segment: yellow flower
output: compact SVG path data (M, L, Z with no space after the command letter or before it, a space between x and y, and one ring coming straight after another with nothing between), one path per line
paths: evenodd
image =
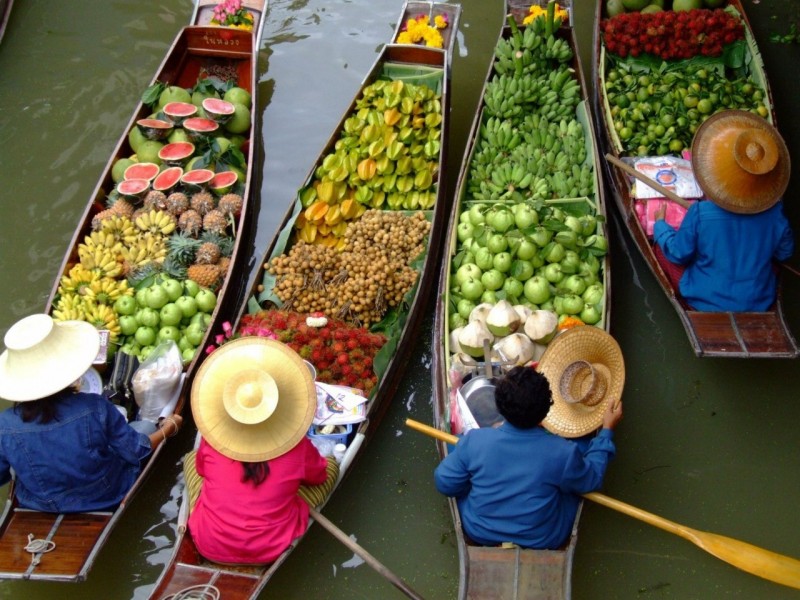
M529 25L536 19L546 14L547 10L541 6L537 5L531 5L528 15L523 20L523 25ZM555 9L555 18L560 18L563 22L567 22L569 14L568 10L561 8L556 2Z
M443 48L443 39L441 35L438 30L434 29L428 29L424 35L425 43L427 47L439 48Z
M434 23L437 29L442 29L446 28L448 24L446 18L442 15L437 15L434 19Z
M415 43L412 40L411 35L408 31L404 31L399 34L396 41L399 44L411 44Z

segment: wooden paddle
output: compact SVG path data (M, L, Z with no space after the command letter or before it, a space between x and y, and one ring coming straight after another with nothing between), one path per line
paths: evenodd
M618 167L630 175L651 187L667 198L683 207L689 209L690 203L670 190L661 185L654 180L641 173L631 166L609 153L604 156L609 162Z
M381 563L366 550L358 544L314 508L310 508L309 513L312 518L321 525L353 552L358 555L371 567L390 582L408 597L417 600L423 600L421 596L412 589L402 580Z
M671 521L638 508L596 492L591 492L582 496L607 507L684 538L714 556L744 571L771 581L800 590L800 560L773 552L738 540L708 532L696 530ZM406 419L406 425L413 429L450 444L456 444L459 439L455 436L411 419Z

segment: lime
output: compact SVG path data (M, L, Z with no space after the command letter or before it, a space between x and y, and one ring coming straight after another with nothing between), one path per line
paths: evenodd
M713 110L713 106L712 102L708 99L701 99L697 104L697 109L699 113L704 114L710 114Z
M653 133L658 137L662 136L666 133L666 129L663 125L659 124L654 127Z
M623 94L620 94L615 97L615 105L621 108L625 108L629 106L630 102L627 96Z
M695 108L698 104L699 101L697 97L693 95L688 95L683 98L683 103L685 107L690 108Z
M683 142L678 139L672 139L669 143L669 150L672 152L680 152L683 150L684 146Z
M619 136L621 140L626 140L630 139L633 134L633 132L631 128L627 126L623 126L619 131Z

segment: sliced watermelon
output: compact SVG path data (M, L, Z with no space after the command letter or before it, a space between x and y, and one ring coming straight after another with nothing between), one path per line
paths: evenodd
M168 119L178 126L184 121L183 120L196 114L198 109L194 104L183 102L170 102L165 105L162 110Z
M139 163L135 163L130 166L124 171L123 178L125 180L140 179L151 181L160 173L160 168L158 164L147 162L143 162Z
M223 195L229 192L236 183L238 179L238 175L233 171L223 171L215 174L213 178L209 182L208 186L212 191L218 195Z
M200 117L192 117L186 119L182 124L182 126L192 140L198 140L203 137L210 135L219 128L219 124L213 120Z
M167 144L160 149L158 156L162 161L170 166L182 166L190 159L193 154L196 146L190 142L175 142Z
M151 118L137 120L137 125L139 129L146 138L150 140L161 140L168 136L172 131L174 127L173 123L164 120Z
M206 188L208 184L213 178L215 174L214 172L208 169L196 169L185 172L181 177L181 183L189 189L192 190L201 190Z
M235 106L230 102L216 98L207 98L202 101L202 107L211 118L220 123L225 123L235 114Z
M152 182L152 189L166 193L172 191L180 180L184 172L182 168L178 166L167 168L158 175Z
M141 200L150 188L150 180L144 179L127 179L117 184L116 188L119 194L132 200Z

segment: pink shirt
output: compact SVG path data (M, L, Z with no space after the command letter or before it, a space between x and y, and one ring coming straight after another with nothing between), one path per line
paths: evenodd
M327 462L305 436L291 451L269 461L269 474L264 482L256 488L251 481L242 482L243 468L242 463L223 456L202 439L197 453L196 466L198 472L204 479L199 497L188 521L190 532L200 553L209 560L227 563L264 563L273 561L307 528L309 511L306 503L297 494L300 484L317 485L325 482Z

